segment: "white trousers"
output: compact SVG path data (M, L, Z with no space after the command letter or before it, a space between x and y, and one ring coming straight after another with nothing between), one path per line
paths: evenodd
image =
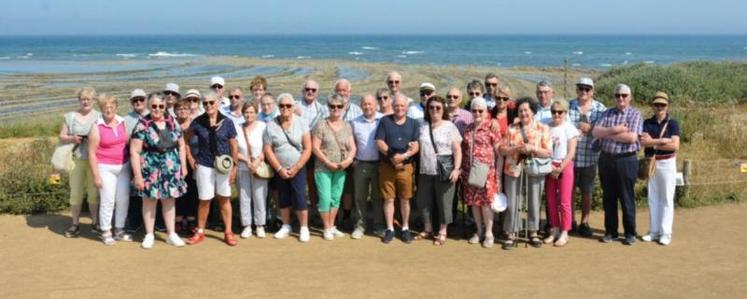
M108 231L112 229L112 219L114 216L114 227L119 229L124 228L128 212L131 171L129 162L117 165L98 164L98 168L101 179L102 186L99 190L100 200L99 217L101 230Z
M649 232L653 235L671 235L672 231L674 212L674 201L676 178L676 158L672 158L663 160L656 160L656 168L652 176L648 182L648 199L650 219L650 227Z
M266 223L266 200L268 192L268 180L259 178L251 174L250 170L239 170L237 180L239 195L240 210L241 216L241 221L243 226L249 226L253 223L258 226L264 226Z

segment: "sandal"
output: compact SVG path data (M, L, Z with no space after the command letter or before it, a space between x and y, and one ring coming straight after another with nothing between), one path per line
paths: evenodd
M431 239L435 239L433 232L429 232L423 231L414 236L414 240L420 240Z
M533 247L538 248L542 247L543 242L542 241L537 235L534 235L530 237L529 244Z
M504 241L501 246L502 249L505 250L509 250L513 249L514 245L514 241L510 239L505 241Z
M78 237L80 233L80 230L79 225L72 225L64 232L64 236L67 238L71 238Z
M433 244L437 246L441 246L445 244L446 243L446 239L447 235L445 234L437 234L439 235L435 238L434 239Z

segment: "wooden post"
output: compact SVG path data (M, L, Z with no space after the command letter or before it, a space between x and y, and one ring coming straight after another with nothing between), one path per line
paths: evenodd
M688 159L685 159L683 165L683 175L684 185L686 186L690 185L690 180L692 173L692 161Z
M564 59L564 70L563 89L563 98L568 98L568 93L567 89L568 83L568 59L566 56Z

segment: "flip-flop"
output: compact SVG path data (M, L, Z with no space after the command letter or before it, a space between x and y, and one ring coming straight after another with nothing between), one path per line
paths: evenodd
M423 231L414 236L414 240L422 240L434 238L434 236L432 232L429 232Z
M434 238L433 244L437 246L441 246L445 244L446 242L446 235L444 234L439 234L438 237Z

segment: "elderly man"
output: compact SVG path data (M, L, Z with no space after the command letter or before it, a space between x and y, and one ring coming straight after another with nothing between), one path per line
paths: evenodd
M619 84L614 88L615 106L604 112L598 122L592 130L593 137L599 139L601 150L599 161L599 170L603 193L603 204L605 212L605 236L599 240L605 243L613 242L618 236L618 216L617 207L619 198L622 208L625 239L622 244L629 245L634 244L636 240L635 203L634 185L637 178L638 164L636 155L640 147L639 136L642 132L643 119L640 112L631 106L632 96L631 88L624 84Z
M166 104L167 110L169 114L172 118L176 117L173 107L176 103L181 97L179 90L179 85L175 83L167 83L163 92L164 96L164 100Z
M568 115L574 125L581 133L578 139L575 159L574 162L574 183L581 193L582 203L582 212L580 224L577 228L577 232L582 236L587 237L593 236L589 223L589 218L594 188L594 182L597 170L597 162L599 158L599 151L592 148L593 138L592 129L606 110L606 107L600 102L594 99L594 83L592 79L584 77L579 79L576 85L577 98L570 101L570 107Z
M386 80L386 84L389 89L391 97L394 98L402 93L401 88L403 84L401 74L395 71L391 71L387 76ZM408 107L414 100L406 96L407 100Z
M485 93L484 87L480 81L476 80L472 80L472 81L468 83L466 87L468 99L468 101L464 107L464 109L470 109L472 99L479 97L483 97ZM488 104L488 110L492 110L495 105L494 100L492 106L486 101Z
M132 108L131 112L124 116L125 125L130 134L133 132L135 127L141 118L149 114L149 110L147 108L146 103L147 93L142 89L136 89L131 92L129 100ZM135 196L131 196L130 198L127 217L126 226L125 230L131 233L139 229L142 225L142 198Z
M495 97L497 93L500 86L500 81L497 75L493 73L488 73L485 77L484 82L484 86L486 90L485 93L484 98L488 104L488 109L491 110L495 107L496 104Z
M209 88L218 95L221 99L220 107L231 106L231 100L224 96L225 86L225 79L219 76L213 76L210 80L210 84Z
M399 95L395 99L393 104L394 114L382 117L376 132L376 143L382 159L379 168L379 187L384 203L384 212L387 229L383 239L384 244L392 241L394 237L394 201L396 197L400 202L400 213L402 217L402 229L401 238L406 243L411 243L413 238L409 229L410 204L409 200L413 197L413 179L414 167L412 158L419 150L418 140L419 136L419 130L417 121L406 116L407 102L403 96Z
M375 139L375 135L380 119L384 115L379 112L376 98L370 94L365 94L361 100L361 107L364 113L351 122L357 150L353 167L354 201L354 211L355 229L351 235L352 239L360 239L365 232L368 216L373 217L373 228L375 234L383 233L384 221L378 183L379 155ZM367 207L368 197L371 201L372 209L371 215L367 214Z
M462 94L460 90L455 87L451 87L448 91L446 97L448 107L447 111L449 118L455 125L461 134L463 134L466 127L473 123L474 121L472 114L470 111L460 108L460 104L462 100Z
M419 91L420 97L420 102L410 104L407 112L407 116L416 120L420 123L424 122L425 112L425 106L427 102L435 93L435 86L429 82L425 82L420 85Z
M543 124L548 125L552 122L552 115L550 107L553 101L554 95L554 91L549 81L543 80L538 82L536 86L536 95L539 103L537 112L534 117L535 121L538 121ZM566 121L569 121L570 119L568 114L566 114Z
M320 103L318 99L319 90L319 86L317 82L313 80L307 80L304 84L302 90L302 100L295 106L295 113L301 117L308 125L309 128L314 128L319 121L325 119L329 114L327 106ZM315 159L309 159L306 165L306 178L308 190L308 195L310 203L310 220L316 225L321 223L316 206L318 200L314 172L314 167Z
M352 94L352 86L349 80L343 78L336 81L335 86L335 93L341 96L345 99L345 109L343 113L343 121L349 122L359 116L363 114L361 107L351 101L350 98Z

